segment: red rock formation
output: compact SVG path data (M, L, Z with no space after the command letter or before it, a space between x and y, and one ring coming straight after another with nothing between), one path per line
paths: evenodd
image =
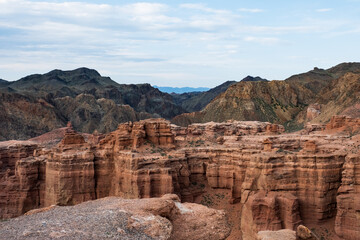
M33 155L34 151L38 146L33 142L9 141L9 142L0 142L0 160L1 164L0 179L0 218L7 218L20 215L31 209L39 206L39 201L37 184L41 184L38 177L38 173L41 165L39 162L27 161L28 158Z
M243 208L241 219L242 230L244 234L243 239L250 239L254 237L258 231L269 230L274 231L282 229L295 229L301 222L298 199L290 193L283 193L259 191L255 194L249 196Z
M91 150L89 145L86 144L82 145L78 144L76 148L61 144L50 153L50 154L46 156L46 176L45 183L44 206L54 205L52 204L61 205L71 205L80 203L84 201L95 199L94 155Z
M306 142L304 147L304 151L308 152L309 153L315 153L317 152L317 148L316 143L314 140L310 140Z
M321 105L317 103L313 104L310 104L307 109L306 113L306 117L307 121L311 121L312 120L321 114Z
M360 130L360 119L356 118L352 118L347 116L341 115L343 116L333 116L330 121L326 126L326 130L330 131L331 130L338 130L338 131L342 130L353 131L353 132L358 131Z
M317 124L307 123L304 128L305 131L306 129L307 134L314 132L323 131L324 131L326 126L323 124Z
M300 220L312 226L337 218L336 224L338 233L342 232L351 239L360 231L354 220L357 216L358 208L353 196L359 193L356 180L358 173L349 173L352 165L357 166L354 159L359 156L357 137L350 138L345 135L330 135L326 132L318 132L310 134L281 134L283 127L259 122L236 122L196 124L183 128L172 125L167 121L150 119L134 123L120 124L117 130L107 135L99 141L85 142L84 138L69 128L61 143L51 148L44 148L33 145L26 148L21 144L12 149L0 144L0 151L2 164L0 201L2 218L17 216L32 208L45 207L53 204L68 205L75 204L88 200L110 196L118 196L130 198L158 197L168 193L176 193L183 201L198 202L207 189L221 189L228 192L230 203L244 205L242 216L251 226L242 228L244 235L251 235L260 230L275 230L283 228L295 229ZM272 144L271 148L264 149L264 144ZM355 154L355 158L349 156L351 152Z
M346 157L343 169L341 186L338 191L337 202L337 212L335 226L336 233L341 237L345 239L357 239L360 235L360 155L350 155Z
M134 123L130 122L119 125L117 130L111 133L103 139L101 140L100 145L110 145L115 147L115 151L123 150L127 148L131 148L135 149L142 145L146 140L153 144L167 146L171 146L174 142L174 136L171 131L169 122L162 119L149 119Z
M272 141L268 139L266 139L266 141L265 139L263 143L264 145L264 151L271 152L272 150Z
M83 136L75 132L72 127L70 122L69 122L66 129L64 137L61 142L62 145L80 144L84 144L85 142L85 140Z

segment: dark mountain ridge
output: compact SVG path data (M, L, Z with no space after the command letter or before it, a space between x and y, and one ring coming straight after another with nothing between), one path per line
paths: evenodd
M76 130L90 133L96 130L103 132L113 131L120 122L135 121L151 117L163 117L169 119L186 111L174 103L170 95L162 92L148 84L119 84L107 77L103 77L94 69L80 68L69 71L54 70L45 74L36 74L25 77L13 82L8 82L0 87L0 126L3 130L0 134L0 140L11 139L26 139L66 125L68 121L72 122Z
M242 81L254 82L261 81L267 82L269 80L265 79L264 79L258 76L256 77L248 76L241 80Z
M0 87L5 86L6 86L10 83L8 81L1 79L0 80Z
M84 68L81 68L69 71L54 70L43 75L39 74L31 75L6 85L18 93L36 97L41 97L48 100L56 98L60 98L68 96L74 98L80 94L88 94L92 95L97 99L105 98L113 100L117 104L128 104L138 112L147 112L151 114L159 114L163 117L170 118L186 111L174 104L170 95L163 93L149 84L119 84L108 77L102 77L96 70Z

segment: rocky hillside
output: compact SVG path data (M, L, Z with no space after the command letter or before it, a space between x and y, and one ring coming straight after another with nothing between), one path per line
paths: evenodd
M119 84L107 77L101 76L96 70L85 68L80 68L70 71L54 70L45 74L36 74L25 77L17 81L11 82L0 80L0 127L4 130L0 132L0 140L17 139L25 139L37 136L57 128L65 126L67 122L71 121L75 129L82 132L91 133L95 130L104 133L113 131L120 122L135 121L152 117L162 117L170 119L182 113L200 110L219 94L225 91L233 82L227 82L215 88L203 93L198 92L172 95L162 92L148 84Z
M5 86L9 84L9 82L5 80L1 79L0 80L0 87L3 86Z
M218 96L213 100L201 111L192 113L186 113L176 117L172 120L175 124L182 125L186 125L194 122L223 121L230 119L241 120L253 120L266 121L284 124L288 130L294 130L302 128L305 122L309 121L318 122L324 122L329 121L332 115L341 114L348 114L355 117L359 114L359 108L360 100L359 96L360 74L360 63L343 63L327 70L315 68L315 69L306 73L295 75L283 81L241 81L231 86L222 94Z
M172 94L175 103L183 108L188 112L200 111L201 110L216 97L220 94L224 92L232 85L236 83L236 81L228 81L220 85L205 92L197 92L178 94Z
M29 96L41 97L47 99L54 99L68 96L74 98L80 94L88 94L92 95L97 99L103 98L113 100L115 104L125 104L131 106L136 112L146 112L152 114L156 113L167 119L183 112L184 110L174 104L170 95L163 93L149 84L119 84L107 77L103 77L95 70L84 68L80 68L72 71L67 71L55 70L43 75L37 74L28 76L17 81L9 83L7 87L12 89L21 94Z
M14 82L0 81L0 129L0 140L13 139L25 139L39 135L59 127L65 126L67 122L71 121L76 130L90 133L94 131L107 132L114 130L120 122L133 121L151 117L158 117L171 118L186 111L174 103L172 98L169 94L163 93L147 84L128 85L116 83L108 77L103 77L95 70L83 68L70 71L55 70L43 75L37 74L26 77Z

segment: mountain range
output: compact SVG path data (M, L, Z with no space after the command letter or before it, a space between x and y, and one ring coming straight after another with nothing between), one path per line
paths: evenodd
M158 89L163 92L170 93L170 94L173 93L178 94L194 92L202 92L210 90L210 88L202 87L193 88L191 87L170 87L162 86L162 87L154 85L153 87Z
M175 93L169 94L163 92L149 84L120 84L107 77L101 76L95 69L81 68L70 71L54 70L45 74L34 74L12 82L0 80L0 140L17 139L27 139L66 125L69 120L77 131L90 133L96 130L103 133L115 130L120 122L135 121L147 118L161 117L172 120L174 124L183 125L199 122L235 120L257 120L283 124L289 130L298 130L308 121L317 122L326 122L334 114L347 114L355 117L360 115L360 63L343 63L325 70L317 68L305 73L294 75L283 81L269 81L260 77L254 77L248 76L241 81L228 81L212 89L202 92Z
M307 121L323 123L329 121L332 115L345 114L355 117L360 116L360 63L343 63L326 70L317 68L308 72L292 76L283 81L241 81L232 85L224 92L220 94L203 109L197 112L187 113L177 116L173 119L173 123L180 125L186 125L191 123L200 122L218 121L219 122L233 119L238 120L257 120L283 124L289 130L294 130L301 129Z

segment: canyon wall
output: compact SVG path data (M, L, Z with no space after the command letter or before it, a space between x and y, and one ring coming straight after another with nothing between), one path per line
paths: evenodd
M183 202L197 202L210 189L221 189L229 193L229 204L240 204L242 208L239 218L243 239L255 239L256 232L266 230L294 229L301 223L315 225L335 218L335 232L344 239L356 239L360 231L359 218L360 206L357 197L360 192L359 135L343 132L348 121L352 124L351 130L357 128L360 121L349 119L341 122L342 117L336 117L325 127L313 127L295 134L284 134L284 128L280 125L261 122L247 122L231 121L220 123L193 124L186 128L173 125L163 119L153 119L120 124L117 130L106 135L91 135L86 137L74 131L70 124L65 131L65 135L58 144L50 146L34 141L12 141L0 143L1 170L0 181L0 218L8 218L18 216L32 209L54 205L73 205L89 200L110 196L133 198L159 197L169 193L176 193ZM342 133L335 133L338 128Z

